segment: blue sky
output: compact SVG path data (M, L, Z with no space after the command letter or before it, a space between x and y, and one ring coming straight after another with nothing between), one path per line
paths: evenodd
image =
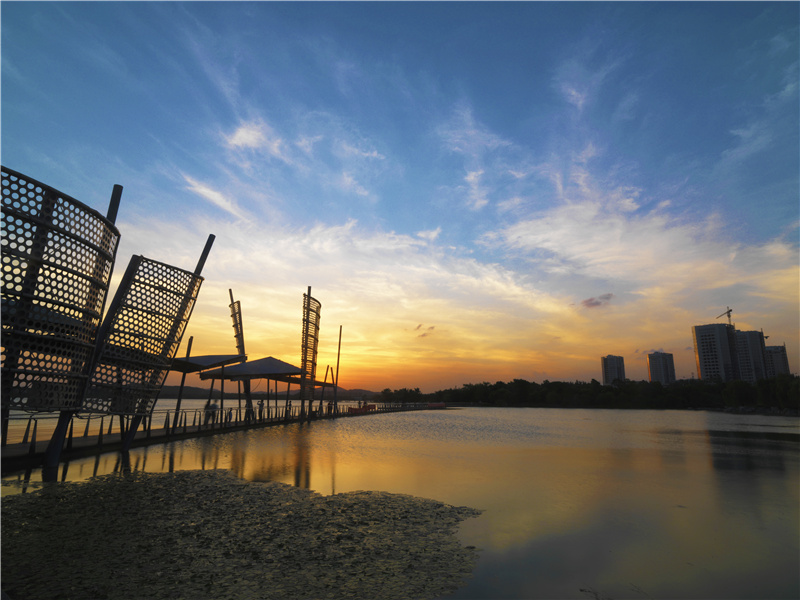
M343 387L420 387L426 391L480 381L600 378L600 355L624 355L628 377L646 378L645 354L655 349L674 353L679 378L695 372L690 326L710 322L729 305L739 329L764 329L769 344L787 344L792 370L798 369L799 218L798 3L341 3L3 2L2 9L2 163L105 211L113 183L125 186L118 222L122 237L116 272L119 276L132 253L192 268L209 232L217 236L190 329L196 353L231 352L233 345L227 306L229 287L243 304L248 354L299 362L299 317L302 294L308 285L323 304L320 365L334 364L339 325L343 325Z

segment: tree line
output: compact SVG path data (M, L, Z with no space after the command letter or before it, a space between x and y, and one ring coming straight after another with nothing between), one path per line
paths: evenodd
M717 409L736 408L800 410L800 378L792 375L780 375L771 379L760 380L753 384L744 381L712 382L694 379L678 381L666 386L659 382L637 381L617 381L611 386L601 385L597 380L568 382L546 380L540 383L518 379L508 382L465 384L460 387L423 394L418 388L384 389L376 400L382 402L400 403L421 402L456 404L468 404L503 407L510 406L572 408L690 409L699 408Z

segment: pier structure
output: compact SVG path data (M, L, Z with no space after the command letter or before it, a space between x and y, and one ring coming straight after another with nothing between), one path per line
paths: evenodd
M96 414L119 417L131 439L144 418L149 417L186 328L203 280L201 272L215 238L211 234L193 272L140 256L133 256L104 318L103 314L120 236L115 224L123 187L115 184L106 216L62 192L6 167L2 167L2 445L6 450L11 410L59 415L43 458L46 469L56 467L67 437L71 435L75 417Z
M201 274L215 238L210 235L193 272L138 255L132 256L115 295L106 311L106 301L120 237L115 224L123 187L115 184L106 216L64 193L2 166L2 461L4 473L18 464L42 466L45 479L57 470L61 457L129 449L136 446L225 431L320 418L431 408L427 405L412 406L372 405L340 414L337 402L341 326L335 371L327 366L323 382L316 379L321 303L307 289L303 302L300 368L272 356L250 361L245 351L241 305L228 290L237 354L191 356L192 338L188 341L185 357L176 357L204 279ZM197 373L201 380L212 380L206 410L181 410L182 388L188 373ZM176 409L165 413L163 428L154 406L170 370L182 373ZM252 402L250 383L255 379L266 380L270 393L274 382L274 409L261 401L257 412ZM236 410L224 408L224 382L237 382L240 397ZM217 408L211 403L215 380L220 380L221 406ZM299 386L300 409L291 405L291 386ZM278 382L287 383L283 407L279 407ZM324 409L325 390L333 387L333 397ZM78 420L85 421L83 435L75 431ZM317 410L314 406L316 388L322 389ZM15 435L9 443L9 425L13 420ZM26 421L24 436L18 425Z
M216 418L205 421L205 411L197 409L156 410L147 418L143 419L140 427L131 434L132 416L101 415L85 415L84 426L69 429L61 456L62 462L88 456L96 456L111 452L121 452L126 443L129 449L233 432L259 429L327 419L348 418L389 413L446 409L444 404L423 403L380 403L338 412L317 411L301 416L299 406L280 407L276 410L257 411L254 419L246 422L244 409L232 408L224 413L217 409ZM20 426L25 423L24 434L15 435L2 452L2 475L33 469L41 466L57 416L43 413L12 417ZM37 438L37 428L46 435Z
M311 296L311 286L303 296L301 348L301 368L271 356L249 361L241 361L237 364L199 372L200 380L212 380L212 390L214 381L220 380L222 387L225 381L237 382L239 386L239 409L241 409L241 392L244 388L246 402L245 419L255 419L255 414L250 393L252 380L266 380L268 395L266 408L262 402L259 406L259 416L266 411L267 419L273 413L269 403L274 384L275 415L279 412L279 399L278 382L286 383L286 390L283 411L284 416L292 414L291 397L291 385L298 385L300 389L299 395L300 405L299 415L300 419L320 416L323 411L324 390L333 386L335 398L336 382L332 377L331 382L327 382L328 368L324 381L316 380L317 352L320 323L321 303ZM231 310L237 348L242 355L244 352L244 339L240 303L233 301L233 295L231 291ZM319 407L315 412L313 405L315 388L322 388L322 396ZM332 402L328 413L335 414L338 407ZM224 413L224 398L219 409ZM338 378L338 352L337 354L337 380Z

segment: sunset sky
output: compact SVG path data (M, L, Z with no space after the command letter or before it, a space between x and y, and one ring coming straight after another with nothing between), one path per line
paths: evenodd
M133 253L193 270L209 232L216 235L201 294L185 337L194 336L193 354L235 353L228 289L242 302L248 357L272 356L299 365L302 297L308 286L322 305L318 375L335 364L338 335L342 325L341 387L372 389L418 387L424 392L486 381L601 380L600 356L622 355L630 379L647 379L646 354L654 349L674 353L677 378L696 377L691 327L716 321L729 305L739 330L763 329L769 346L786 344L792 372L800 371L799 138L798 109L799 3L360 3L2 2L2 163L105 212L113 184L125 187L117 221L121 234L115 283Z

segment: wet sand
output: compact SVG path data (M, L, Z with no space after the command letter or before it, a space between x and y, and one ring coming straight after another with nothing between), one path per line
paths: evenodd
M471 574L477 558L476 548L462 546L455 535L460 521L481 514L477 509L450 506L433 500L381 492L352 492L327 496L276 482L256 483L242 481L226 470L153 474L139 473L106 475L81 483L46 484L32 493L5 496L2 502L2 589L13 599L216 599L430 599L445 595L459 588Z

